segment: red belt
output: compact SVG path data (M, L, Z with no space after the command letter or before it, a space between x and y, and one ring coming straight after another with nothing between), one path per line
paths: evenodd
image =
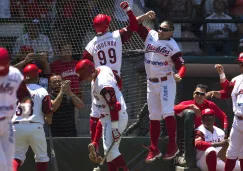
M237 116L237 115L235 116L239 119L237 120L243 120L243 116Z
M149 81L156 83L162 81L166 81L167 80L167 76L159 78L149 78Z
M103 118L109 115L110 114L100 114L100 118Z

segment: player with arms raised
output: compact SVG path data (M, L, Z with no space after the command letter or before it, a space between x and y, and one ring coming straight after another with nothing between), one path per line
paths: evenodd
M36 169L38 171L47 171L49 158L47 155L47 145L43 126L45 114L49 119L51 115L52 117L51 102L50 97L47 91L42 87L38 85L39 77L39 73L42 71L34 64L28 64L23 70L24 78L28 89L31 95L32 100L31 111L28 113L23 113L21 109L18 107L16 113L12 119L13 125L14 125L15 137L16 144L13 165L14 171L17 171L25 159L27 151L30 145L35 155Z
M94 64L90 61L86 59L79 61L75 67L75 71L80 78L91 82L92 105L95 113L96 113L101 117L101 121L103 133L103 143L104 153L106 154L113 141L115 142L111 150L107 155L108 171L118 171L116 170L129 171L126 165L123 157L119 151L119 147L121 138L120 139L121 134L125 129L127 125L128 120L128 116L126 110L126 105L122 94L118 86L113 72L110 68L106 66L102 66L95 68Z
M185 74L186 67L185 67L181 52L176 42L172 37L174 29L173 23L169 21L163 21L160 25L158 32L154 30L147 28L141 24L138 25L138 30L137 32L144 42L145 48L145 68L147 76L147 92L148 110L149 108L151 146L150 146L148 155L146 159L146 163L150 163L163 156L158 148L158 141L160 134L160 120L163 118L165 122L168 133L169 138L169 142L167 148L167 152L163 158L163 159L168 160L174 158L179 152L176 142L176 121L174 117L174 106L176 91L176 82L179 82ZM137 17L139 23L147 19L155 19L155 13L151 11L141 16ZM178 73L176 74L173 73L173 70L174 66Z
M13 131L12 127L11 118L15 112L16 108L16 101L19 100L21 110L25 113L29 113L30 109L31 102L31 98L29 93L23 80L23 76L17 68L10 66L10 56L8 52L5 48L0 47L0 104L0 159L0 170L8 171L12 171L12 161L14 150L14 142Z
M104 65L110 67L113 71L116 77L117 82L121 90L122 87L122 81L120 77L120 73L122 60L122 44L129 40L132 34L132 32L137 30L136 18L131 10L128 3L126 1L126 12L129 18L130 24L128 27L112 32L109 31L109 26L111 21L111 17L104 14L100 14L96 16L93 20L93 26L97 35L89 42L85 49L83 53L83 59L87 59L93 62L96 67ZM100 117L98 114L94 113L93 105L91 109L90 120L90 125L91 139L92 143L89 145L90 155L88 156L92 157L98 153L99 145L99 141L101 137L101 127L102 127L100 122L98 122Z

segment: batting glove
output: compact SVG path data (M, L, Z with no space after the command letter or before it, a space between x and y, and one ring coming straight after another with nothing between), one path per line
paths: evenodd
M119 129L112 129L112 136L114 141L116 142L120 140L121 135L119 131L117 130Z
M131 11L131 9L128 2L126 1L125 1L121 3L120 6L125 12L128 12L130 9Z
M22 115L25 116L30 116L32 111L31 108L32 105L29 103L22 103L21 102L20 107L22 111Z

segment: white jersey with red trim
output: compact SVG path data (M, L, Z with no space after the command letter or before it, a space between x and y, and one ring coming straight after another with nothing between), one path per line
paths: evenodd
M200 137L198 137L198 140L196 138L196 141L203 141L215 143L213 142L219 142L223 140L224 140L225 134L223 130L215 126L213 127L214 129L213 133L206 129L203 124L197 128L196 131L201 131L199 132L203 135ZM197 160L203 155L205 151L197 150L197 154L196 156ZM220 151L222 147L215 147L216 151L218 152Z
M144 59L146 73L148 78L158 78L166 76L166 72L167 73L173 72L174 64L172 60L172 56L180 52L182 52L173 38L170 38L170 40L159 40L158 34L155 30L150 30L148 34L144 43L145 45L145 52L146 50L145 57L145 61ZM183 61L182 57L179 58Z
M4 117L8 117L9 119L14 115L16 108L17 92L21 83L23 80L23 76L19 70L17 68L10 66L9 69L9 73L5 76L0 76L0 118Z
M31 112L30 114L26 116L21 113L21 109L19 106L16 110L16 112L12 120L13 123L17 121L30 121L44 124L44 115L42 111L43 101L43 100L47 95L48 97L48 93L45 88L44 88L37 84L27 84L27 87L29 91L32 98L32 107Z
M104 65L109 67L113 70L117 71L118 75L120 75L121 66L122 60L122 42L119 30L117 30L113 32L108 32L101 36L95 36L88 44L85 49L93 56L93 60L96 68L97 67Z
M106 87L110 87L114 88L115 93L117 101L121 104L121 111L126 111L126 107L127 108L122 94L118 86L114 75L112 71L109 67L105 66L101 66L97 68L100 70L98 75L94 82L93 80L91 84L92 88L91 90L92 100L92 112L93 112L100 115L101 114L110 114L110 109L106 101L102 95L100 93L102 89Z

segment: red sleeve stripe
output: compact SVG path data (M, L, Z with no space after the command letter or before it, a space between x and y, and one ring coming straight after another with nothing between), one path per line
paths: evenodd
M42 101L42 112L45 114L52 114L52 106L51 99L49 95L48 95L44 97Z

